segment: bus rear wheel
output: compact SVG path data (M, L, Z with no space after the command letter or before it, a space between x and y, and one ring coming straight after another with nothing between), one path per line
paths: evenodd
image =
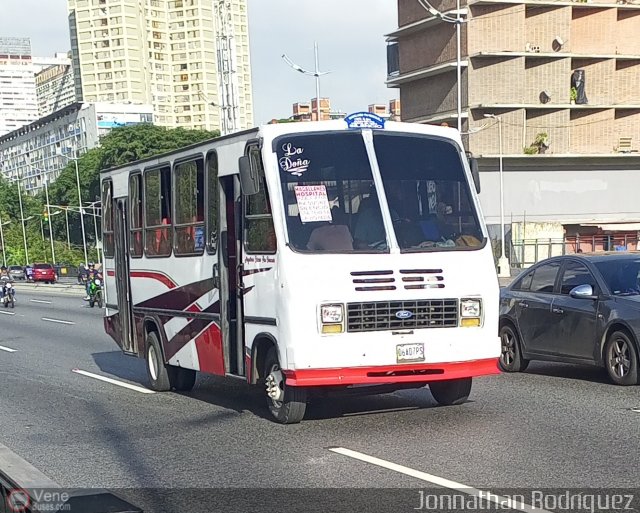
M265 359L264 371L267 401L270 412L277 421L283 424L292 424L299 423L304 417L307 405L306 390L299 387L287 387L285 377L281 369L279 361L276 347L271 347L268 352Z
M146 358L148 379L152 390L160 392L171 390L171 383L169 371L169 366L164 363L162 354L163 355L158 337L155 332L149 332L146 338Z
M459 405L464 403L468 398L470 394L472 386L472 378L464 378L455 380L439 381L433 382L429 384L429 388L434 399L442 406Z

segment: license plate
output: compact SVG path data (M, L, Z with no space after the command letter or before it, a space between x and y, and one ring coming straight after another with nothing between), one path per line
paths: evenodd
M425 357L424 350L424 344L420 343L414 343L410 344L400 344L396 346L397 361L398 363L405 362L420 362L424 361Z

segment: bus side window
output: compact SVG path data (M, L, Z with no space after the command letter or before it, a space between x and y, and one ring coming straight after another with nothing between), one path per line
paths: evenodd
M207 164L207 206L206 210L207 214L207 241L206 239L207 251L210 253L215 253L217 244L218 233L218 204L219 200L218 183L218 158L216 152L212 152L208 157Z
M253 253L274 253L277 247L269 196L265 179L263 166L260 151L256 146L249 149L249 156L257 166L259 179L260 189L257 194L245 197L244 207L245 211L245 246L247 251Z
M129 178L129 190L130 220L130 246L129 250L132 257L141 257L143 253L143 242L142 238L143 226L142 187L142 177L139 172L132 174Z
M175 255L201 255L204 251L204 163L203 159L199 159L177 164L174 169L175 205Z
M113 221L112 200L113 196L112 191L112 180L106 180L103 182L102 193L103 217L103 226L104 256L108 258L113 258L114 254L114 234Z
M171 220L170 216L171 208L171 182L170 167L166 167L145 171L144 177L145 197L144 205L145 209L145 252L147 256L167 256L171 255L172 239Z

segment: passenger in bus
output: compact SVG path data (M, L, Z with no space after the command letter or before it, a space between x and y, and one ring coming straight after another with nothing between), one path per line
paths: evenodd
M332 222L327 222L313 230L307 244L307 249L314 251L346 251L353 250L353 239L348 226L348 220L339 207L335 206L331 209L332 218Z

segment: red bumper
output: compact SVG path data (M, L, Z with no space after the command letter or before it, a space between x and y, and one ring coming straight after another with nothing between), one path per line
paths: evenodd
M427 364L368 367L317 369L282 370L286 377L286 384L290 386L341 386L367 384L371 385L397 383L422 382L428 382L499 374L498 358L458 362Z

